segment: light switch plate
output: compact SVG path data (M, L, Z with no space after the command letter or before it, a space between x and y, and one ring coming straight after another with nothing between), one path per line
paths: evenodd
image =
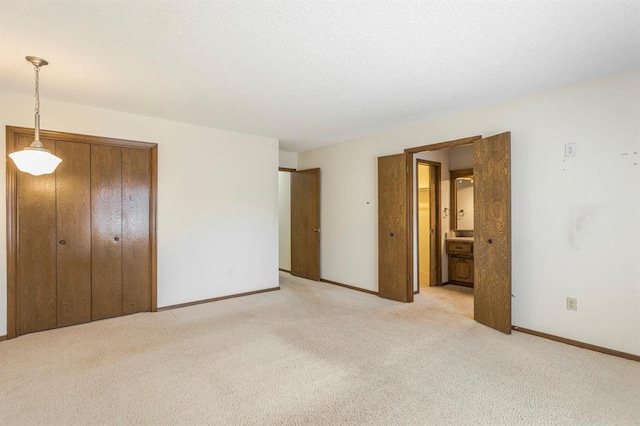
M577 156L577 145L574 141L573 143L567 143L564 145L565 149L565 157L573 157Z

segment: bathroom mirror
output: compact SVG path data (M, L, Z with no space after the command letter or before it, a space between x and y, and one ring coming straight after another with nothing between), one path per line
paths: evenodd
M451 230L474 230L474 188L473 169L462 170L450 171L450 204Z

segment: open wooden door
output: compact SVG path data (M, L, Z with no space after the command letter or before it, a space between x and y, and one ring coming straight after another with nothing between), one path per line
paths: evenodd
M405 154L378 157L378 279L378 293L380 297L405 302L413 302L413 288L408 271L407 198L407 166Z
M475 270L474 281L474 320L507 334L511 333L511 209L510 186L511 182L510 163L510 132L474 141L474 177L475 181L474 208L475 237L474 242L474 266Z
M430 165L430 187L431 189L429 193L430 197L429 209L430 221L430 277L429 286L437 286L441 285L441 275L440 260L439 239L440 227L438 222L439 218L440 205L439 201L440 187L440 166Z
M320 277L320 169L311 169L291 173L291 271L292 275L319 281Z
M439 221L440 167L439 163L418 158L416 175L417 188L416 203L414 210L415 217L408 220L415 220L417 243L417 254L416 258L417 264L417 292L420 293L420 288L426 285L431 286L441 286L441 257L439 247L439 240L440 228ZM425 183L428 187L425 193Z

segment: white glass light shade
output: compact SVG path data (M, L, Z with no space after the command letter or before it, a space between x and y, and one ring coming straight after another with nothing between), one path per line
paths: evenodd
M9 156L19 170L36 176L53 173L62 160L45 149L32 149L28 148L9 154Z

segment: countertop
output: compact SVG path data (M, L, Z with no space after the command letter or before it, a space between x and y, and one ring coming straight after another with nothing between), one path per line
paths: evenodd
M469 242L473 242L475 238L471 237L451 237L446 240L448 241L454 241Z

